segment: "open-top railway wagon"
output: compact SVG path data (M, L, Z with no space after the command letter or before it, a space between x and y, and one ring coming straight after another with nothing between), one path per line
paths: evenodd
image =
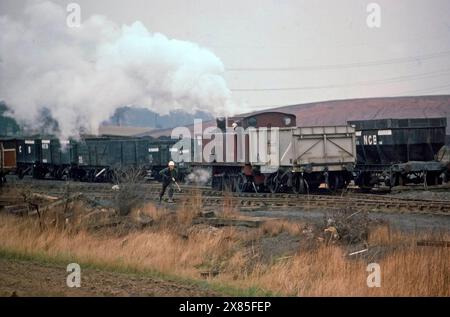
M171 152L177 140L165 139L119 137L84 137L79 140L60 141L54 138L35 138L30 137L14 139L14 143L18 154L16 172L20 179L26 175L31 175L35 178L70 179L93 182L112 181L115 171L133 168L140 171L148 179L159 177L158 171L166 166L171 157Z
M424 183L430 185L435 185L442 182L442 175L447 167L437 157L437 153L445 144L446 118L422 118L420 119L384 119L347 122L355 127L357 139L357 159L355 183L361 187L369 188L381 183L391 187L411 183Z
M70 167L72 166L73 150L73 145L71 141L61 141L61 140L49 137L42 137L38 138L18 139L18 150L19 156L18 174L20 178L27 174L31 174L34 178L41 179L47 177L58 179L68 179L70 172Z
M112 179L114 171L124 169L133 168L145 172L147 179L158 179L160 170L165 167L170 159L170 154L177 140L166 139L138 138L105 138L87 138L82 140L76 144L74 152L74 163L71 170L72 177L76 179L94 181L108 181Z
M265 176L265 183L271 192L286 191L292 191L296 193L302 193L319 188L323 184L326 188L334 190L345 187L351 180L354 165L356 161L355 134L354 128L350 126L317 126L315 127L302 127L275 129L269 129L270 134L274 133L279 135L273 139L280 139L277 143L270 141L270 153L265 160L257 160L252 164L259 167L259 171ZM250 139L255 141L261 133L265 133L265 129L257 129L250 132ZM272 140L270 135L267 140Z
M27 175L32 175L33 177L38 179L48 177L59 179L67 179L72 162L73 157L72 152L72 145L71 141L61 141L57 139L49 137L41 137L32 136L28 137L16 138L14 139L17 156L17 166L16 173L20 179Z

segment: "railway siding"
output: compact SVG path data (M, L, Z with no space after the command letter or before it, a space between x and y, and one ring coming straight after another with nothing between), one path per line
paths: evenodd
M353 192L343 192L339 194L317 194L303 195L284 193L279 194L263 193L232 193L212 190L207 187L195 187L183 185L180 192L175 193L175 199L179 202L191 199L193 197L201 198L203 209L212 210L226 203L241 211L248 211L265 209L270 210L291 209L299 211L317 209L326 209L335 210L350 208L372 212L407 213L420 213L444 215L450 215L450 200L412 199L390 195L374 194L365 194ZM101 204L107 202L112 205L118 192L111 189L111 184L69 183L40 181L23 184L17 183L5 187L18 191L23 188L34 193L49 195L61 198L71 195L80 194L80 199L84 198ZM141 184L136 188L143 193L143 202L155 202L161 185L152 183L153 184ZM0 207L23 204L23 198L19 195L15 196L7 195L0 195Z

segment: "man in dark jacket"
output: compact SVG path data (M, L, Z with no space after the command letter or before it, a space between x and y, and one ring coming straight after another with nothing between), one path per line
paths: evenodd
M173 202L173 189L172 184L177 181L176 180L177 176L177 171L175 167L175 163L172 161L170 161L167 168L165 168L159 172L160 177L161 175L162 181L162 189L159 196L159 201L161 202L163 196L167 188L168 186L169 188L168 194L169 196L169 203Z

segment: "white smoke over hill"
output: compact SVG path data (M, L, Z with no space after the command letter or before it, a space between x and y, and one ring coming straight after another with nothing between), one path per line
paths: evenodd
M76 136L80 129L95 134L100 123L110 117L118 107L129 105L139 105L162 114L175 109L190 111L203 110L217 114L227 112L231 105L230 92L223 77L224 65L213 53L193 43L168 38L161 34L150 32L141 22L120 26L102 16L83 17L81 28L71 28L66 25L66 8L49 1L29 1L21 21L0 15L0 100L4 100L9 107L14 118L32 127L37 127L42 113L49 113L58 123L61 137Z

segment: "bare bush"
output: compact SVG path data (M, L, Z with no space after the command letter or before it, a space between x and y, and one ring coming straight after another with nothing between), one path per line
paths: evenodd
M322 229L323 232L327 241L338 241L344 244L348 244L367 243L370 227L377 223L369 219L367 212L360 211L356 211L350 208L344 208L330 215L326 215L324 221Z
M115 193L114 199L115 205L119 215L124 216L128 215L132 210L140 205L144 203L145 197L145 192L140 190L140 186L144 181L144 174L142 169L131 167L127 168L124 168L113 170L113 180L115 184Z

